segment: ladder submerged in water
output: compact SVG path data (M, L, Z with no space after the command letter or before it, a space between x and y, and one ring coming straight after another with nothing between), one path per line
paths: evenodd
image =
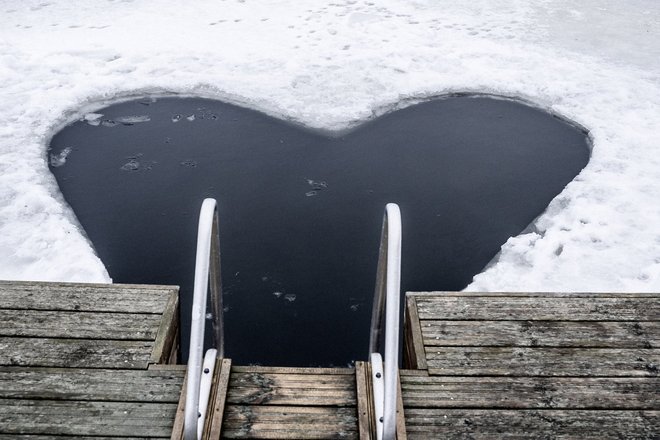
M249 366L237 371L230 368L231 361L223 359L224 347L222 317L222 298L217 204L214 199L205 199L202 205L199 219L189 358L185 397L182 407L183 421L178 420L173 437L195 440L203 438L217 438L223 431L223 418L227 425L224 431L228 437L243 437L251 434L263 438L359 438L395 439L397 427L397 414L402 415L402 409L398 402L400 274L401 256L401 221L399 207L395 204L387 204L384 215L373 309L368 364L359 363L355 371L344 369L271 369L251 371ZM207 297L208 292L211 296L214 347L203 355ZM250 377L254 380L247 395L235 392ZM357 407L359 401L371 403L362 405L359 412ZM286 405L303 401L305 405ZM287 386L271 387L280 382ZM315 385L325 385L319 390ZM234 379L236 373L241 379Z
M384 219L373 312L369 356L351 369L235 366L224 356L221 314L220 259L215 201L207 200L201 211L189 366L171 365L178 347L177 288L160 286L96 285L52 283L0 282L0 439L124 438L274 438L447 439L480 438L615 438L656 439L660 430L660 293L485 293L451 292L408 293L406 299L402 370L398 368L400 229L399 212L395 205L388 205ZM207 291L211 293L215 346L202 357ZM379 354L384 339L385 363Z

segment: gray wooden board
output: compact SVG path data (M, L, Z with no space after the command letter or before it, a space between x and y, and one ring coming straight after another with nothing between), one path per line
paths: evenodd
M588 298L570 297L482 296L438 296L417 296L416 300L420 320L506 320L587 321L660 321L660 296L654 297L592 297Z
M356 402L355 375L290 374L264 373L243 373L233 372L230 377L227 403L238 404L300 405L321 406L355 406Z
M150 359L154 342L146 341L91 340L85 339L60 339L9 337L0 337L0 366L27 366L86 368L103 368L146 369Z
M660 348L660 322L636 321L612 322L580 321L464 321L442 320L428 320L420 322L424 346L532 346L555 347L598 347L621 348Z
M228 405L226 408L222 432L224 438L304 438L309 439L332 438L358 438L357 412L355 408L315 407L285 406L258 406Z
M179 288L170 286L154 286L106 284L49 283L0 281L0 308L7 309L34 310L61 310L99 312L138 313L162 313L172 292L177 292Z
M660 378L580 378L538 377L486 377L424 376L400 375L404 405L407 414L408 408L500 408L533 409L537 408L580 409L660 409Z
M425 297L518 297L541 298L636 298L660 298L660 293L646 292L554 292L550 291L540 292L482 292L458 291L423 291L421 292L406 292L406 296Z
M657 377L660 364L660 349L605 349L583 348L537 348L515 347L427 347L426 354L430 375L487 375L520 376L608 376L616 377L633 376Z
M166 403L177 403L182 387L185 370L111 370L77 369L25 368L0 367L0 398L46 399L57 400L75 400L157 402Z
M92 437L75 435L70 436L64 435L40 435L18 434L0 434L0 440L65 440L69 439L84 440L116 440L119 438L117 437L94 436ZM121 440L145 440L145 437L120 437ZM170 435L165 436L149 437L150 438L158 438L169 439Z
M296 367L285 367L263 366L232 366L232 373L236 372L239 373L263 373L286 374L298 374L327 375L341 375L354 376L354 369L348 368Z
M172 403L96 402L8 399L0 399L0 432L7 434L33 434L94 436L95 435L113 436L164 437L170 435L177 405Z
M459 409L424 409L414 408L405 410L408 439L430 439L434 438L453 439L467 439L519 438L532 439L546 438L551 439L560 438L604 440L611 439L657 439L660 432L660 411L654 411L560 410L481 410Z
M141 340L154 340L160 324L161 315L153 314L102 313L94 312L29 310L6 310L0 309L0 336L15 336L61 338L112 339Z

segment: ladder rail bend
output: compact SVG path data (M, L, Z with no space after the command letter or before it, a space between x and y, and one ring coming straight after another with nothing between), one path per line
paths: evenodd
M206 308L207 302L207 296L210 290L212 313L214 342L216 353L211 350L206 354L221 359L224 355L224 336L222 318L223 313L220 262L220 256L217 203L215 199L208 198L203 201L199 216L191 325L189 356L187 369L186 394L184 421L184 440L197 440L200 435L206 414L200 414L200 407L204 408L204 413L209 398L210 388L210 382L201 379L208 374L203 371L203 361L204 335L207 316Z
M380 344L384 324L385 329L384 362L383 380L374 382L374 401L383 400L374 404L382 408L383 414L382 419L377 418L377 439L392 440L396 438L396 415L398 387L400 317L400 285L401 263L401 247L402 231L400 210L397 204L389 203L386 207L383 219L374 299L373 303L369 350L369 355L372 362L372 370L379 370L383 367L377 365L380 360ZM384 388L376 390L376 386Z

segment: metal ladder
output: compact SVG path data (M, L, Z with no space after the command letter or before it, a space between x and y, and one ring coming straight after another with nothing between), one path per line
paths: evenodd
M216 359L224 357L224 337L222 317L222 300L217 203L215 199L208 198L203 201L199 217L189 356L187 372L184 424L184 440L201 440L207 411ZM381 235L375 294L373 304L369 351L372 373L374 412L376 416L376 432L378 440L394 440L396 436L396 414L398 387L400 312L401 220L399 206L390 203L386 205ZM210 349L202 356L204 345L204 334L207 318L206 303L210 290L212 310L210 316L213 326L214 348ZM384 351L385 363L380 352Z

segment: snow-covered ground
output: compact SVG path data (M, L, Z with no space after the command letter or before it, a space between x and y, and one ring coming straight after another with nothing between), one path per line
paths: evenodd
M592 132L594 147L590 164L552 203L530 231L506 242L498 261L477 277L469 289L511 290L660 291L660 2L656 0L460 0L337 0L327 3L314 0L130 0L0 1L0 279L109 281L107 274L64 201L47 167L46 150L50 137L61 126L113 99L144 93L177 93L219 98L316 127L339 129L388 111L399 102L458 91L484 92L520 97L579 122Z

